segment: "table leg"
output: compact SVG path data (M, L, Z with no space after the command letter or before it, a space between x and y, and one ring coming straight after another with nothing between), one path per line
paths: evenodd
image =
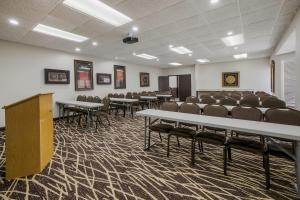
M87 128L91 127L90 126L90 110L88 108L87 113Z
M296 185L297 199L300 199L300 141L297 141L295 145L296 145L295 149L296 157L295 165L296 177Z
M126 113L125 115L127 107L127 104L124 103L123 106L123 117L125 118Z
M145 127L144 132L144 150L147 150L147 134L148 130L147 132L148 126L147 128L148 117L143 118L145 119L144 126L145 126L144 129Z

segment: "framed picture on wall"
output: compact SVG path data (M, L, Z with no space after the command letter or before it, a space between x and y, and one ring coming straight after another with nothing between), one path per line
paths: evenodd
M114 65L114 88L117 89L125 89L126 87L126 71L125 66Z
M75 90L77 91L92 90L93 88L93 63L88 61L76 60L74 60L74 64L75 82Z
M100 85L107 85L111 84L111 74L99 73L96 74L97 80L97 84Z
M140 73L140 87L149 87L150 85L150 77L149 73L141 72Z
M66 70L50 69L44 69L45 83L46 84L70 84L70 71Z
M222 75L222 86L225 87L239 87L240 77L240 73L238 72L223 72Z

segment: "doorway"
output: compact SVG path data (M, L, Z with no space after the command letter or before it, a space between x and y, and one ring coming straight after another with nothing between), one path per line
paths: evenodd
M179 101L185 101L186 99L186 97L191 96L191 74L184 74L182 75L178 75L160 76L159 79L159 91L170 91L171 93L174 97L179 99Z

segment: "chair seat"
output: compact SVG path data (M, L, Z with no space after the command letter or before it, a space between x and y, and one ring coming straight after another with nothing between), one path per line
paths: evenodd
M226 131L226 129L218 128L214 127L204 126L205 129L216 131Z
M170 123L177 123L174 121L162 119L161 122Z
M202 132L198 134L197 134L196 138L200 139L202 141L210 144L223 145L226 141L226 136L222 134L207 132Z
M64 108L64 110L72 112L76 112L80 113L86 111L84 109L76 107L66 107L68 108Z
M181 137L186 137L190 138L194 137L194 136L196 133L196 131L192 129L188 128L173 128L170 132L171 135L175 135Z
M178 124L191 127L196 127L198 126L194 124L184 123L182 122Z
M274 156L286 158L293 161L294 159L290 156L284 152L276 145L270 142L268 142L268 147L267 152ZM294 154L294 150L292 145L287 143L280 142L279 145L291 154L293 155Z
M228 139L227 143L229 146L234 148L243 150L254 153L263 153L264 149L264 144L262 142L251 139L245 138L232 137Z
M165 133L169 133L174 127L173 126L168 124L163 124L162 123L158 124L152 125L148 128L152 131Z

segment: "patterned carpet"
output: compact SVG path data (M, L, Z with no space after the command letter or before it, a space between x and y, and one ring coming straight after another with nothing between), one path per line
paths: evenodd
M94 127L88 130L79 127L75 124L69 125L63 120L55 122L55 154L52 160L42 173L29 177L20 178L12 181L0 181L0 199L113 199L168 199L172 200L181 199L187 200L194 199L295 199L295 191L293 182L295 178L293 163L284 160L271 157L271 173L272 185L270 191L265 191L264 178L264 171L261 165L261 157L239 151L233 151L233 160L229 167L229 176L223 176L222 148L211 145L204 145L204 155L197 152L195 167L190 166L190 142L181 139L181 148L177 147L175 137L172 142L170 159L166 157L166 138L161 144L158 136L153 135L153 140L159 142L149 151L143 151L143 118L134 118L112 117L111 121L112 125L100 126L97 131ZM5 140L4 134L0 132L0 176L4 177L5 156L4 152Z

